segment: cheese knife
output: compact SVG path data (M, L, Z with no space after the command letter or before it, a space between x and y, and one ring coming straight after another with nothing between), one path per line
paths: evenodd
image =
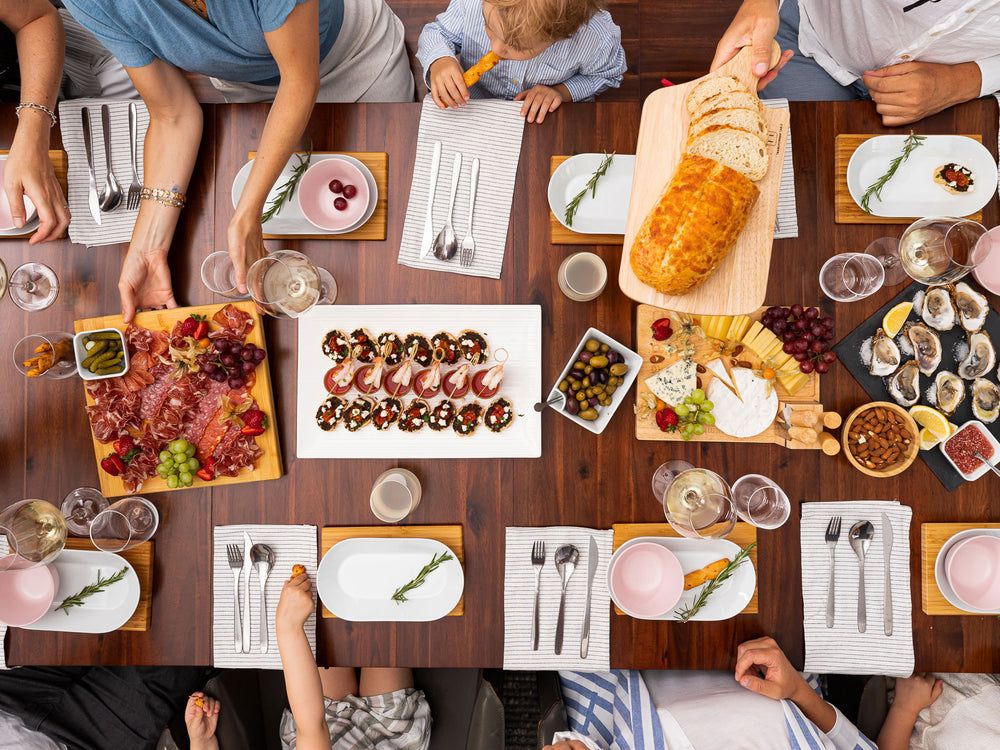
M435 238L433 219L433 208L436 186L441 158L442 145L441 141L435 141L432 158L430 179L428 185L428 202L419 258L425 258L432 251Z
M81 111L82 125L89 177L88 205L93 218L98 225L102 225L102 217L99 205L99 201L94 166L90 120L88 107L83 107Z
M893 621L891 579L890 573L891 565L891 554L893 543L893 529L886 513L882 513L882 528L884 567L884 632L886 636L891 636L893 632Z
M242 570L244 583L244 589L242 643L242 653L250 653L250 636L251 624L250 601L250 576L252 563L251 554L251 550L253 543L248 533L244 530L243 534L244 540L244 553L243 566Z
M588 577L587 600L583 625L581 635L580 657L584 659L588 657L590 631L592 588L597 569L599 554L597 544L595 538L591 535L589 544L588 557Z

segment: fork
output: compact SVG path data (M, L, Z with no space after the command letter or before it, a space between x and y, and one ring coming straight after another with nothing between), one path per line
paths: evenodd
M137 169L137 113L134 101L129 103L129 124L130 136L132 181L128 190L126 206L127 210L134 210L139 208L141 189L141 183L138 176Z
M477 191L480 166L480 160L475 158L472 165L468 222L468 227L466 236L463 240L461 247L460 264L463 267L470 267L473 261L475 250L475 244L472 232L473 222L473 214Z
M539 646L539 611L540 589L540 577L545 561L545 543L541 540L536 540L533 544L531 552L531 561L536 573L536 581L532 627L532 649L537 651Z
M825 539L830 551L830 575L828 591L828 596L826 620L826 626L831 629L834 625L835 607L834 585L835 577L835 558L836 544L840 536L842 520L840 516L833 516L829 522L825 534Z
M239 581L243 564L242 554L237 544L228 544L226 548L228 563L234 574L234 633L235 653L243 653L242 638L242 628L239 613Z

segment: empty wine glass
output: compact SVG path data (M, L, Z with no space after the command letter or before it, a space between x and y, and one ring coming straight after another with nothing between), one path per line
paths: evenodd
M909 278L902 264L899 249L899 239L892 237L881 237L871 242L863 252L873 257L882 265L884 273L884 284L888 286L895 286Z
M135 496L122 499L112 504L106 509L96 515L90 526L89 534L92 542L96 548L108 552L118 553L132 548L149 540L158 528L159 517L156 507L152 502L142 497Z
M790 515L790 502L785 492L770 478L757 474L748 474L737 480L732 487L733 498L736 511L741 519L759 528L773 529L782 526Z
M930 217L917 220L905 230L900 240L899 250L902 266L910 277L922 284L937 285L957 281L969 273L988 257L992 249L991 237L985 227L975 221L951 217Z
M7 289L8 275L6 267L1 258L0 260L0 300L2 300L6 293Z
M63 551L67 535L67 524L58 508L46 501L27 498L0 511L0 535L6 537L10 552L0 558L0 571L32 568L52 562Z
M235 276L235 270L228 251L216 251L206 257L201 266L201 278L206 288L218 295L232 299L244 299L249 295L238 292Z
M671 459L659 465L652 476L652 490L657 502L662 505L665 493L678 474L694 468L692 464L684 460L678 459Z
M58 294L59 287L57 278L54 271L49 267L39 262L28 262L18 267L11 273L8 281L9 293L12 301L21 309L30 312L46 309L53 304Z
M714 539L727 537L735 527L737 517L730 488L723 478L711 470L696 468L678 474L665 492L663 504L666 519L673 529L683 536L691 538Z
M303 254L289 250L278 250L258 260L249 268L247 282L250 295L263 312L274 317L296 318L304 314L318 304L331 304L336 300L337 286L331 274L324 269L316 266Z
M872 295L882 287L884 282L884 269L877 259L863 253L842 253L827 260L821 268L819 280L822 291L830 298L838 302L847 302L859 300Z
M91 525L95 517L109 506L108 501L99 490L89 487L81 487L70 492L64 500L61 506L61 511L66 520L67 526L70 532L78 536L88 536Z
M73 334L56 331L28 335L16 342L13 351L13 360L16 367L25 377L59 379L73 376L78 372L73 349Z

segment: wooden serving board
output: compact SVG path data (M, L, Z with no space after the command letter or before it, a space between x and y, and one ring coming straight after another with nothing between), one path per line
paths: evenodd
M877 136L874 134L838 134L835 139L835 222L851 224L909 224L921 217L885 217L868 214L857 205L850 193L847 182L847 168L852 155L865 141ZM965 217L982 223L982 210ZM982 143L982 137L979 133L962 136Z
M135 570L140 584L140 599L135 611L127 622L117 630L132 631L147 631L150 625L153 587L153 563L154 545L153 541L148 541L118 554L129 562ZM77 550L97 550L89 538L68 537L66 541L66 548Z
M639 281L632 269L629 258L632 243L645 217L656 203L673 175L685 149L690 118L684 100L695 85L709 76L705 76L695 81L658 90L647 98L643 107L636 153L637 157L619 275L619 284L625 295L637 301L682 312L705 314L748 314L764 304L789 119L789 109L764 107L763 117L769 129L767 143L769 166L764 178L756 183L761 193L741 234L727 258L706 282L688 294L680 296L667 296ZM735 75L754 90L757 80L750 70L750 49L745 48L712 75Z
M50 150L48 155L53 166L55 175L63 191L64 196L68 195L68 183L67 179L68 169L68 157L65 151L59 150ZM10 150L0 150L0 155L8 155ZM7 236L21 237L27 235L9 235ZM60 237L67 237L66 231ZM25 234L32 234L30 232Z
M948 602L938 587L935 576L935 564L939 551L951 537L962 531L973 529L1000 529L1000 523L925 523L921 525L921 574L922 610L929 615L955 615L979 617L992 617L958 609Z
M315 239L338 240L385 240L387 235L388 155L384 152L314 152L315 154L338 153L358 159L371 171L378 189L378 198L374 212L367 222L353 232L342 234L263 234L264 239L283 239L300 240ZM249 151L248 162L256 157L256 151Z
M638 524L622 523L613 525L613 549L617 550L621 545L630 540L641 537L672 537L677 538L681 536L668 524ZM751 543L757 541L757 529L753 525L738 521L733 531L726 539L736 544L742 548L746 548ZM740 614L758 614L758 590L755 585L754 596ZM750 559L755 569L757 569L757 556L758 548L754 547L750 554ZM614 605L614 611L619 615L626 614Z
M415 526L406 525L398 526L323 527L321 531L321 549L320 560L336 543L353 538L404 538L435 539L450 548L464 569L464 552L463 529L462 525L435 525ZM456 606L447 616L464 616L464 592ZM337 618L323 605L322 618Z
M281 455L268 364L270 359L266 359L255 369L256 381L250 392L263 412L269 416L270 427L255 439L264 452L253 471L243 469L237 477L220 476L207 483L196 477L192 488L245 483L280 478L282 474ZM212 316L222 308L224 303L200 306L139 312L134 319L137 325L153 330L172 330L176 322L196 314L205 316L211 321ZM102 495L112 497L129 494L119 477L115 477L100 469L100 461L113 451L112 445L99 443L92 435ZM121 315L76 320L74 324L76 332L106 328L115 328L124 331L126 327ZM246 340L266 350L260 317L251 300L230 303L253 316L254 325ZM173 491L160 476L155 475L143 483L141 490L148 493ZM87 406L95 403L83 383ZM177 490L190 488L178 486Z
M550 209L550 243L568 245L621 245L625 239L623 234L586 234L574 231L564 226ZM551 156L550 163L550 177L561 164L571 157L563 155Z

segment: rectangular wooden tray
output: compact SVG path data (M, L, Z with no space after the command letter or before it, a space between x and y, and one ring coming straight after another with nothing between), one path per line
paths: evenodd
M151 617L153 582L153 565L154 541L147 541L119 554L131 564L135 570L140 584L140 599L135 611L130 619L117 630L130 631L145 631L149 629ZM77 550L97 550L89 538L68 537L66 541L66 548Z
M953 536L962 531L972 529L1000 529L1000 523L925 523L921 525L921 600L922 610L929 615L954 615L980 617L991 617L961 610L950 604L941 592L936 582L934 569L938 554L945 543Z
M669 524L639 523L641 524L622 523L613 525L613 549L617 550L624 543L635 538L651 536L681 537ZM757 541L757 528L749 524L738 521L732 533L726 538L744 549L751 543ZM755 586L754 596L740 614L758 614L758 587ZM750 554L750 559L756 571L758 547L754 547ZM614 611L619 615L626 614L614 605Z
M562 245L621 245L624 241L624 234L586 234L574 231L565 227L556 217L550 208L550 243ZM553 155L550 159L550 178L560 164L572 157L564 155Z
M237 477L218 476L208 484L195 477L193 488L245 483L280 478L282 474L281 454L268 363L266 359L255 371L256 381L250 392L269 419L270 427L255 440L265 453L252 471L243 469ZM171 331L176 322L194 314L204 315L210 320L225 304L217 303L211 305L140 312L133 318L137 325L153 330ZM121 314L78 320L73 324L76 332L106 328L125 330ZM246 340L266 350L260 317L251 299L231 303L237 308L249 313L253 317L254 325ZM119 477L113 477L98 467L101 493L108 498L129 494ZM142 483L142 493L173 491L160 476L156 475ZM113 450L111 444L102 444L92 436L97 464ZM83 384L87 405L93 405L94 401ZM190 488L178 487L177 490Z
M68 157L65 151L61 150L49 150L49 157L53 167L55 175L63 191L64 196L68 195ZM0 236L0 239L11 238L20 238L32 234L36 230L31 230L19 235L11 234ZM0 150L0 155L8 155L10 150ZM60 237L64 238L68 235L65 231Z
M321 541L320 560L336 543L353 538L423 538L437 540L451 549L464 569L464 552L463 529L462 525L437 525L415 526L396 526L323 527L321 531ZM456 606L447 616L464 616L464 593ZM324 605L322 609L322 618L337 618Z

